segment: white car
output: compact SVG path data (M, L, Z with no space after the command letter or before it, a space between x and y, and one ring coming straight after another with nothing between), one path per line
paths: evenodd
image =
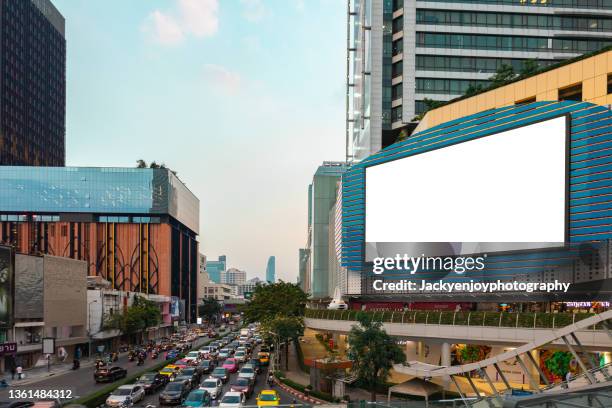
M238 362L243 363L247 360L247 356L245 352L243 351L238 351L234 354L233 358L235 358Z
M200 352L198 351L191 351L183 358L190 361L195 361L195 362L199 361L200 357Z
M327 308L329 310L346 310L348 309L348 305L342 300L338 300L334 299L329 304Z
M217 399L221 394L223 390L223 383L220 379L211 377L202 381L200 384L199 389L206 390L210 394L212 399Z
M242 407L245 401L244 393L238 392L233 392L229 391L231 392L226 392L222 399L220 400L219 407L224 408L238 408Z
M125 404L129 406L134 403L138 402L144 399L145 395L145 389L141 385L135 384L129 385L123 385L114 390L109 396L106 400L107 407L119 407ZM128 399L131 400L127 403Z
M246 378L250 380L254 383L256 379L256 372L252 365L245 365L240 371L238 374L239 379L240 378Z

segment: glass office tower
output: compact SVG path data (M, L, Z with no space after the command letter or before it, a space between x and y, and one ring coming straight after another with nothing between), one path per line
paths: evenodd
M512 66L517 74L533 68L531 60L544 67L612 44L612 0L431 0L427 1L379 0L349 0L348 11L347 138L347 155L349 160L359 161L413 131L416 116L424 112L428 101L447 101L463 95L468 91L489 85L491 76L504 64Z
M65 19L49 0L0 0L0 165L64 166L65 160L66 61Z

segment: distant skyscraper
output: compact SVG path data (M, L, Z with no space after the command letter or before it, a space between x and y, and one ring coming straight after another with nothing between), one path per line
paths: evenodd
M329 252L329 228L335 228L329 224L330 214L336 199L337 182L348 167L344 162L324 162L317 169L313 177L312 183L309 187L309 221L306 253L311 257L306 260L308 270L302 286L309 291L313 298L320 298L331 297L335 288L329 288L329 257L336 255Z
M49 0L0 0L0 165L65 166L66 47L64 34L65 19Z
M235 268L229 268L228 270L221 274L221 283L225 284L234 285L243 285L246 281L246 272Z
M208 274L210 280L215 283L222 283L222 276L225 272L226 268L226 255L219 256L218 261L206 260L206 271Z
M266 272L266 279L268 283L274 283L276 278L275 275L275 256L270 256L267 263Z

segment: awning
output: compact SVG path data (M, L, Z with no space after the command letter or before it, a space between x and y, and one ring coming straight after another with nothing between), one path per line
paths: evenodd
M418 378L412 378L414 379L401 383L389 388L388 393L388 404L392 393L406 395L423 397L425 399L426 407L428 407L428 398L432 395L442 391L443 387L434 383Z

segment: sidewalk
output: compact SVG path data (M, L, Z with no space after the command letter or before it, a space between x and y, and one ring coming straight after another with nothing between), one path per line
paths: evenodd
M20 386L35 383L54 376L59 376L74 371L72 370L73 362L64 362L62 363L55 363L50 366L50 371L47 366L40 366L31 368L23 371L24 378L19 380L17 379L11 379L11 374L8 372L4 374L4 378L10 386ZM80 367L81 369L91 367L93 367L95 360L82 359Z

